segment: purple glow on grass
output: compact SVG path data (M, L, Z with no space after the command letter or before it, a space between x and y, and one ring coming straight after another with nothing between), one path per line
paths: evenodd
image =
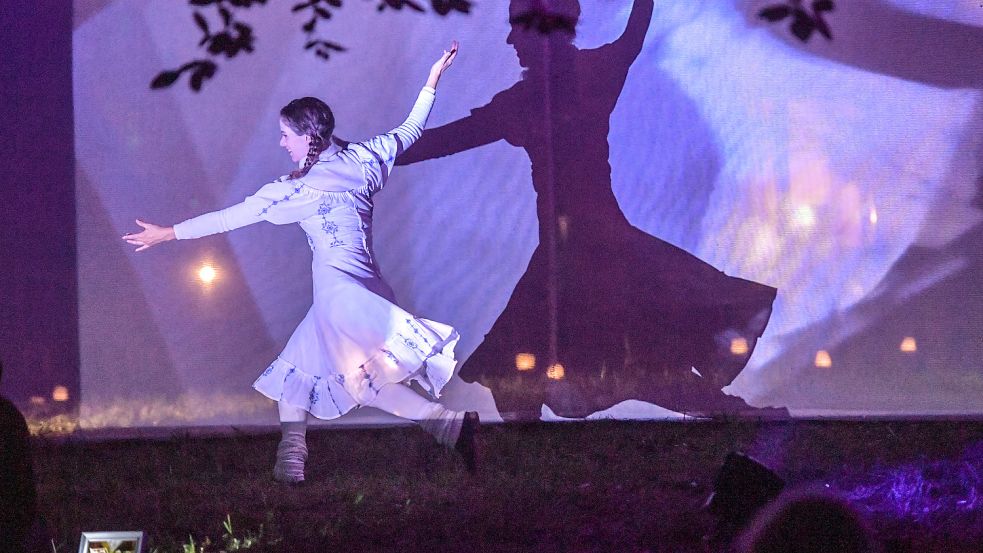
M953 516L964 516L978 511L983 503L983 442L971 446L959 459L933 461L925 463L908 463L894 467L880 467L873 470L852 486L846 485L843 490L851 501L871 514L884 515L904 521L936 525Z

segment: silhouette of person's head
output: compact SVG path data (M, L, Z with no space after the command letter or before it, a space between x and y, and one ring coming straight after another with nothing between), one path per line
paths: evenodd
M541 67L546 55L548 45L553 48L571 46L575 33L575 29L580 16L580 0L511 0L509 11L511 30L505 41L515 49L521 67L535 70Z
M0 395L0 534L3 538L3 551L19 552L28 550L26 540L36 512L36 489L31 458L28 427L24 418L11 401ZM0 360L0 380L2 380L3 364Z
M738 539L735 549L738 553L824 553L828 552L849 553L874 553L879 550L868 529L856 511L845 500L817 490L806 489L785 492L759 513L744 534Z

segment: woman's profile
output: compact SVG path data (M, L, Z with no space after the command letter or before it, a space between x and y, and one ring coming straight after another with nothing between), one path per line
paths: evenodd
M456 362L453 351L459 335L451 326L411 315L396 305L393 291L381 276L372 247L372 196L385 186L397 156L421 135L434 101L438 79L457 57L457 42L435 62L407 120L389 132L362 142L343 143L333 137L334 115L323 101L310 97L293 100L280 111L280 142L299 169L268 184L238 204L167 227L136 221L145 230L121 237L141 251L166 241L194 239L264 221L280 224L298 223L306 233L313 259L314 301L280 354L253 383L255 389L277 402L282 433L273 474L277 481L296 483L303 481L307 456L306 425L308 413L320 419L334 419L359 406L371 406L417 422L440 443L458 450L471 470L475 467L474 437L479 423L476 412L453 412L415 392L405 384L416 381L436 399L454 372Z

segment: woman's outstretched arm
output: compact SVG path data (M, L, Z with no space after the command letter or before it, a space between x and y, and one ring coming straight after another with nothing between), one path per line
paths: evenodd
M456 57L458 50L458 42L453 40L450 50L445 50L441 56L432 66L425 85L418 99L406 120L400 125L386 134L396 136L396 150L395 155L399 155L422 135L424 129L432 107L438 83L441 76L451 65Z
M252 196L245 201L224 209L203 214L170 227L166 227L144 222L137 218L136 223L145 229L139 233L125 235L121 238L130 244L138 246L136 252L142 251L159 244L172 240L193 239L218 233L226 232L264 220L257 203Z
M138 233L129 233L122 236L123 240L132 245L139 246L135 251L139 252L161 243L176 239L175 233L173 227L165 227L145 222L137 218L135 222L145 230Z
M137 220L137 224L143 227L144 231L124 235L122 239L132 245L138 246L137 251L142 251L158 244L172 240L194 239L214 234L226 232L265 220L277 224L286 224L300 221L317 213L320 201L318 196L305 193L302 180L283 179L267 184L241 202L221 210L210 212L187 220L170 227L164 227Z
M387 181L397 156L399 155L422 135L434 101L437 85L442 74L453 62L458 52L458 43L454 40L449 51L445 50L442 55L432 66L426 83L419 95L407 119L397 127L388 132L362 142L351 144L352 148L362 160L367 187L374 192L380 190Z

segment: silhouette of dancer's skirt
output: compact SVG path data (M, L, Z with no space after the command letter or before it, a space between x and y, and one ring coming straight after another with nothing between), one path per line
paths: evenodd
M745 365L770 316L777 289L727 275L681 249L627 225L606 234L615 238L599 242L594 234L571 232L558 248L556 275L551 275L543 246L536 249L506 308L460 372L464 380L477 380L491 387L502 416L537 417L544 402L559 416L584 416L628 399L642 399L679 411L731 411L749 408L742 400L723 394L719 389L731 382ZM556 325L555 348L551 348L550 299L551 287L556 293ZM533 354L535 368L519 371L517 354ZM530 358L526 355L519 364L527 369Z

